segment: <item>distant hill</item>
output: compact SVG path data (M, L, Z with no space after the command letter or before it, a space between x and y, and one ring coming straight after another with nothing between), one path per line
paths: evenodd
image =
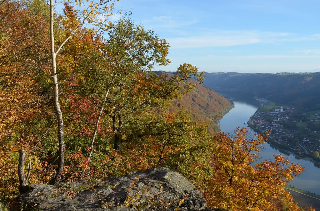
M204 86L203 84L200 84L195 81L193 82L198 85L189 93L185 95L180 99L174 102L172 106L169 108L170 112L175 112L182 108L187 110L190 112L191 116L194 121L199 121L204 123L208 123L208 131L211 133L215 133L220 131L219 121L222 116L229 111L232 107L232 103L227 99L213 90ZM159 71L153 71L158 75L166 74L169 78L173 76L173 74L169 72Z
M218 132L220 129L218 122L220 118L218 117L221 116L221 117L228 111L229 111L232 105L229 101L221 95L217 93L211 89L203 86L202 84L198 84L191 92L184 96L179 101L178 99L170 109L172 111L179 110L177 109L184 108L191 112L191 117L192 115L193 120L204 122L209 122L209 132L213 133L214 132Z
M224 96L231 97L237 99L247 99L255 97L261 97L279 104L288 105L307 111L320 110L320 72L315 73L282 73L278 74L244 73L206 73L204 84L206 86L213 89Z

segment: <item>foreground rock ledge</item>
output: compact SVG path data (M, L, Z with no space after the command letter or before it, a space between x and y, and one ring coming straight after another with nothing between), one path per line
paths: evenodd
M47 185L41 185L37 184L31 185L31 191L25 194L21 195L22 208L28 210L30 209L35 210L115 210L119 211L136 210L213 210L211 209L206 209L206 201L199 191L184 177L178 173L166 168L156 168L140 172L136 172L124 177L107 179L104 183L91 187L84 183L75 183L58 187ZM212 209L217 211L220 209Z

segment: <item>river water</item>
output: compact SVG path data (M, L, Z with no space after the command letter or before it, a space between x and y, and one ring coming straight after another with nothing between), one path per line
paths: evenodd
M296 163L300 163L304 167L305 167L304 171L293 180L289 182L290 185L294 186L303 190L309 191L318 195L320 195L320 169L314 166L312 162L305 160L301 159L297 159L294 155L286 155L282 153L276 149L273 148L267 143L264 144L264 149L259 155L259 161L268 160L273 159L273 154L282 154L286 157L288 157L291 162ZM220 122L220 128L222 132L229 133L233 136L236 127L247 127L246 123L253 114L255 113L258 108L255 106L242 102L234 102L234 108L229 111L226 115L224 115ZM248 132L249 136L253 137L254 131L249 128Z

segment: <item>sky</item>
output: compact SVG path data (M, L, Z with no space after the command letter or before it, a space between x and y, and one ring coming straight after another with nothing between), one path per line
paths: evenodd
M171 46L168 57L171 61L170 65L155 68L158 70L175 71L180 64L189 63L198 67L200 71L211 72L235 72L258 73L301 72L320 72L320 0L199 0L195 1L187 0L120 0L115 3L115 10L122 10L121 15L115 15L114 19L124 16L124 12L132 12L131 17L136 24L143 25L145 29L154 31L159 37L167 40Z

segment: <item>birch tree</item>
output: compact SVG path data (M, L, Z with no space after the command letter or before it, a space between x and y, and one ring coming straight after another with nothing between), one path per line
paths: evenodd
M50 0L50 29L51 51L52 64L51 65L52 70L51 70L53 85L54 106L58 127L59 156L58 166L56 172L55 176L52 181L54 183L59 182L63 173L65 158L64 128L63 118L63 114L61 110L61 106L59 100L59 80L57 68L57 57L60 51L72 36L86 23L89 27L94 27L94 30L107 29L111 22L106 22L108 17L112 14L110 12L113 8L113 4L111 0L101 0L101 2L76 0L75 2L58 2L53 2L53 0ZM77 17L82 21L79 24L72 27L69 35L60 45L56 46L55 39L55 30L54 24L56 16L54 11L54 7L58 4L63 3L67 5L74 3L80 8L75 12L80 15ZM82 7L86 8L81 10Z

